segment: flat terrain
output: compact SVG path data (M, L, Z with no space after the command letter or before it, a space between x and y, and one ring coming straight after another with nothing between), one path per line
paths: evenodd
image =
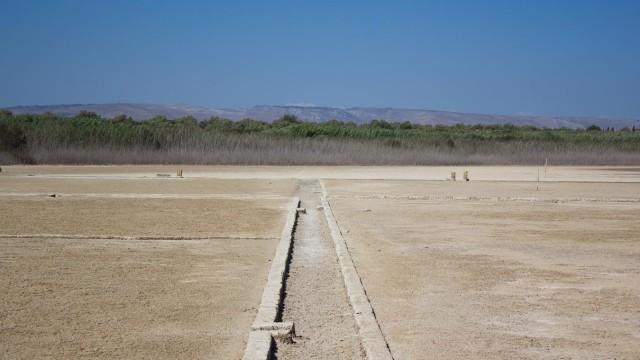
M381 181L332 181L326 181L332 207L394 357L398 359L521 358L543 359L562 358L638 358L640 354L640 260L640 184L544 183L540 192L535 190L536 183Z
M297 180L225 179L181 179L173 177L109 177L119 167L107 167L104 175L79 167L67 167L65 172L56 167L36 167L24 172L22 167L4 167L0 177L0 274L0 358L24 359L41 358L71 358L186 359L241 358L262 296L264 286L285 220L290 197L297 185Z
M255 316L277 240L236 240L144 241L52 239L0 239L0 337L0 359L56 359L79 358L104 359L186 359L241 358L251 324Z
M450 177L450 172L456 171L459 180L466 169L472 180L495 181L536 181L538 172L542 181L599 182L639 182L640 167L549 167L545 178L544 167L502 166L491 167L469 166L465 167L453 166L408 167L374 166L184 166L41 166L5 166L3 176L23 176L29 174L37 176L73 178L154 178L159 174L167 174L175 177L177 169L182 169L186 178L247 179L338 179L432 180L436 181L445 180Z
M3 166L0 175L0 322L0 358L222 358L241 358L257 311L292 196L299 196L308 213L300 215L282 315L285 321L293 320L299 333L293 344L279 344L280 358L361 358L357 333L319 201L321 194L316 178L325 183L332 209L394 359L520 358L524 359L591 358L640 359L640 167L547 167L464 167L446 167L76 166ZM445 181L451 173L469 171L471 181ZM183 169L184 178L176 178L177 169Z
M285 220L285 201L274 199L236 199L216 198L210 199L194 198L190 199L158 198L67 196L53 198L45 196L0 196L0 218L3 224L0 234L5 235L36 234L52 234L98 236L112 235L119 236L172 237L211 237L252 238L261 237L274 238L279 236Z
M539 185L535 182L477 181L464 182L460 181L379 180L364 181L360 180L326 180L325 184L331 188L330 195L335 198L374 198L396 200L484 200L492 201L503 200L513 200L543 202L592 201L602 202L619 200L640 201L640 183L627 182L623 183L573 182L556 182L542 181ZM640 172L636 177L640 180Z
M268 179L244 179L240 181L227 179L205 178L176 178L174 173L172 177L158 177L154 175L124 178L114 178L88 173L83 174L78 169L70 168L72 172L66 175L46 173L29 175L13 172L5 172L0 178L0 194L5 193L64 194L81 194L85 193L106 194L159 194L190 195L224 194L230 196L291 197L298 180L290 179L279 179L275 181ZM112 171L118 171L119 167L114 167Z

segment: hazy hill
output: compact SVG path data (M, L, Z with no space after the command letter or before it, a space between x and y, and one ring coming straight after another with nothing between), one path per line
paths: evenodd
M413 123L454 125L458 123L471 124L501 124L528 125L553 128L563 127L574 128L583 128L593 124L602 128L613 127L617 129L624 127L633 127L640 128L640 120L594 117L528 116L506 115L473 114L416 109L372 108L345 108L288 106L257 106L233 109L218 109L182 104L157 105L152 104L115 103L113 104L54 105L48 106L23 106L6 108L16 114L39 114L47 112L65 116L72 116L83 110L95 112L104 118L112 118L121 114L125 114L137 120L143 120L159 115L169 118L177 118L190 115L200 120L215 116L236 120L247 118L265 121L271 121L287 114L296 115L300 120L319 122L333 119L348 122L365 123L375 119L381 119L392 122L409 121Z

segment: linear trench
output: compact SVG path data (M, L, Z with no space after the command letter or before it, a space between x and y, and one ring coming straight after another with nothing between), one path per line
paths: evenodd
M352 309L347 295L331 235L322 207L322 191L318 180L301 180L296 196L300 198L301 206L307 210L299 215L293 239L293 249L290 262L282 311L282 322L294 322L296 335L291 341L276 341L276 359L364 359L365 355L362 348Z

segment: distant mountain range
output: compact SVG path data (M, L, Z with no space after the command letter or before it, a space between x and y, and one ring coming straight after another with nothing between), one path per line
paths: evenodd
M228 109L209 108L184 104L155 105L153 104L116 103L108 104L61 105L41 106L22 106L6 108L16 114L38 114L49 112L63 116L72 116L81 111L92 111L105 118L112 118L123 113L137 120L143 120L159 115L172 119L190 115L199 120L207 119L214 116L235 120L250 118L255 120L270 121L288 114L293 115L304 121L319 122L331 120L350 121L360 124L369 122L374 119L380 119L392 122L408 121L420 124L433 124L454 125L459 123L468 124L511 124L520 126L529 125L539 127L557 128L561 127L574 128L584 128L595 124L603 128L612 127L616 129L627 127L640 128L640 120L602 117L589 117L502 115L474 114L414 109L374 108L344 108L293 106L255 106L246 108Z

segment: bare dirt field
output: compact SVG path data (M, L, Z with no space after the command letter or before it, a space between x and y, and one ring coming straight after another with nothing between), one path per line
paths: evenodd
M479 181L428 181L406 180L373 180L369 181L353 180L333 180L325 180L325 184L331 188L331 197L356 198L368 198L418 200L511 200L551 202L558 201L601 201L617 200L640 201L640 183L629 182L612 184L608 183L588 182L577 183L573 182L557 182L543 181L538 184L534 182ZM640 173L636 178L640 179Z
M620 358L631 359L640 357L640 223L640 186L636 184L544 183L541 191L535 191L535 183L380 181L347 181L331 180L326 182L332 206L383 332L396 359L523 358L541 359L570 358ZM592 200L581 201L581 196ZM519 200L505 197L526 198Z
M102 175L84 167L4 167L0 177L0 274L0 358L24 359L41 358L75 358L184 359L241 358L262 297L264 286L286 217L291 195L296 190L297 180L185 178L147 176L109 177L124 170L118 167L101 167Z
M421 166L417 167L367 166L185 166L130 166L3 166L3 176L24 176L31 174L36 176L75 178L156 178L158 173L170 175L175 178L177 169L182 169L185 178L245 179L392 179L434 180L438 181L448 179L451 171L456 171L459 179L465 171L469 171L469 175L472 180L514 181L536 181L538 172L542 180L552 181L593 182L640 182L640 167L578 167L548 167L546 178L544 167L508 166L485 167L475 166L462 167L456 166Z
M112 235L117 236L174 237L274 238L279 236L286 217L285 211L286 201L281 199L213 199L137 198L130 198L79 196L63 196L55 198L44 196L0 196L0 215L3 225L0 231L0 235L42 234L99 236Z
M3 166L0 175L0 322L0 358L241 358L256 314L292 196L299 196L308 212L300 214L300 228L296 231L282 319L301 329L294 343L278 347L283 358L361 358L359 339L323 215L319 200L322 193L315 179L323 179L334 214L394 359L438 358L640 359L640 167L547 167L474 167L462 167L86 166ZM451 173L469 171L471 181L445 181ZM182 169L184 178L176 178L176 169Z
M48 194L58 193L67 194L97 193L102 194L171 194L190 195L216 194L262 196L281 196L290 197L295 189L297 181L293 179L280 179L276 181L265 179L245 179L241 181L226 179L204 178L161 178L161 177L117 179L97 177L80 177L76 170L74 177L66 178L44 174L29 176L14 174L0 176L0 193L10 193L14 192L23 193Z
M0 239L0 352L0 359L58 359L81 358L104 359L186 359L241 358L251 324L256 314L277 240L241 240L139 241L56 239Z

